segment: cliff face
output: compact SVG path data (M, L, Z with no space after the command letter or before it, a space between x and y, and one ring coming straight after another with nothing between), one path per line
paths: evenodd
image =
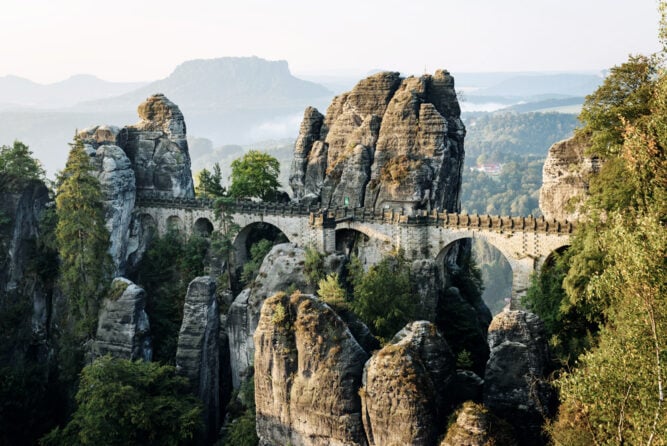
M581 215L581 206L587 195L589 179L590 175L596 173L599 169L599 160L586 156L585 151L587 147L586 141L574 137L557 143L550 147L543 169L543 184L540 190L539 206L546 219L569 220L577 220Z
M262 308L258 327L254 335L255 351L255 394L257 421L257 431L261 445L283 445L290 444L306 446L345 445L365 445L365 437L362 425L360 399L357 391L361 383L362 370L368 355L357 342L345 324L329 307L312 296L296 293L291 296L281 293L267 299Z
M114 262L117 275L123 275L136 264L145 250L146 240L150 235L145 221L133 213L137 194L152 192L176 198L194 198L194 187L190 167L190 159L186 137L186 126L183 116L178 107L163 95L157 94L148 98L138 106L139 123L121 128L103 125L82 130L78 134L91 156L91 164L101 184L105 199L106 226L110 233L110 254Z
M6 316L14 314L17 325L5 325L5 331L0 334L0 365L18 363L31 346L45 346L51 310L50 306L51 292L48 285L41 278L46 272L39 269L45 260L37 257L36 241L40 234L40 219L45 211L49 200L48 188L40 181L30 181L16 191L0 191L0 313L5 321L12 321ZM42 348L40 353L46 353Z
M455 91L453 78L447 71L439 70L434 74L403 79L395 72L379 73L361 81L349 92L336 97L323 117L314 107L306 109L295 149L290 181L296 199L308 203L320 203L322 207L342 206L375 208L392 207L415 208L433 207L453 212L459 209L459 193L464 154L463 144L465 129L460 118L460 110Z
M447 390L454 373L455 360L449 347L434 325L426 321L418 321L409 324L395 336L392 342L374 354L365 366L362 391L363 422L369 445L434 445L438 436L448 407Z

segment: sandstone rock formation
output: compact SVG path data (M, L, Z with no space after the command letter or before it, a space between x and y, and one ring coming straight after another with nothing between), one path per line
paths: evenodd
M180 109L162 94L155 94L139 105L138 110L140 122L132 126L127 127L128 136L127 143L124 149L131 161L135 172L138 192L151 191L166 192L175 197L194 197L194 189L190 166L190 159L186 137L186 128L184 119Z
M363 387L361 391L363 422L369 445L385 446L414 445L434 445L440 433L450 405L447 396L448 386L454 374L455 361L447 343L433 324L426 321L417 321L409 324L395 336L391 343L373 355L364 368Z
M15 327L16 333L2 333L4 342L0 342L0 363L18 363L30 344L43 346L42 354L47 354L45 348L47 328L50 312L48 286L39 277L45 271L37 271L30 266L35 264L35 243L40 234L40 219L47 207L49 200L48 188L40 181L30 181L15 191L6 189L0 191L0 216L4 220L0 225L0 313L22 307L27 309L26 316L20 327ZM25 344L16 342L17 339L25 339Z
M110 254L114 262L116 276L130 273L141 258L152 235L156 222L148 221L147 217L133 212L136 199L143 193L156 193L166 197L181 198L194 198L194 188L192 179L184 118L178 107L160 93L146 99L138 108L140 123L122 128L111 126L96 126L80 131L77 135L83 142L91 157L92 168L99 180L106 198L105 203L106 223L111 236Z
M412 262L410 269L410 280L414 287L417 295L417 306L415 318L421 320L427 320L435 323L438 304L443 288L440 271L435 260L431 259L420 259Z
M260 309L267 298L280 291L285 291L291 286L304 292L313 292L304 273L305 250L289 243L274 246L264 260L259 270L258 275L253 284L243 290L236 298L230 307L227 320L230 349L230 358L232 370L232 377L234 388L238 388L245 377L245 373L252 363L254 356L253 334L258 324L260 316Z
M195 394L199 397L203 404L203 416L209 442L217 438L219 423L220 402L219 397L219 372L220 368L219 353L219 329L220 319L219 310L215 294L215 280L208 276L196 277L189 285L185 299L183 321L179 333L176 357L176 370L188 378Z
M446 436L440 444L440 446L517 446L511 426L506 422L499 419L491 413L482 405L469 402L463 405L459 412L455 423L449 429Z
M136 193L135 175L129 159L123 150L116 145L109 145L105 144L98 147L91 159L91 163L100 182L105 199L104 205L106 225L110 235L110 242L109 253L113 261L116 273L121 275L125 273L125 267L132 214L135 205Z
M542 322L536 315L523 311L506 311L497 315L489 327L488 337L490 354L485 373L484 404L498 415L511 423L515 429L520 444L525 445L544 444L541 427L546 417L553 415L555 404L555 393L545 376L551 371L551 360L545 330Z
M361 417L361 405L357 391L360 385L363 366L368 357L367 353L361 348L343 322L327 305L313 297L296 293L291 296L280 293L265 301L254 337L255 347L255 391L257 430L261 445L344 446L365 445L364 434Z
M306 109L295 149L290 181L296 199L308 203L319 203L323 207L343 206L381 209L385 207L422 208L429 206L454 212L459 210L459 193L464 154L463 141L465 132L454 87L454 79L447 71L439 70L434 74L402 79L397 72L378 73L361 81L351 91L335 97L325 117L312 107Z
M566 140L555 143L549 150L543 169L543 183L540 191L539 206L545 218L552 219L575 221L581 216L581 206L587 194L590 175L596 173L600 167L598 158L593 159L584 154L588 143L580 138L573 137Z
M113 280L108 297L104 299L99 315L97 328L93 351L96 356L102 356L108 354L114 357L133 360L142 359L149 362L152 358L152 353L149 318L145 311L146 299L146 294L144 290L127 279L119 277Z

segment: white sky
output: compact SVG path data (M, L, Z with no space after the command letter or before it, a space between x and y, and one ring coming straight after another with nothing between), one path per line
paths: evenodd
M340 0L323 2L315 0L72 0L0 0L0 76L13 74L41 82L54 82L76 74L94 74L107 80L122 81L154 80L165 77L180 63L189 59L255 55L272 60L286 59L295 74L361 75L376 67L415 74L443 67L453 72L490 71L582 71L603 69L623 62L630 53L649 53L657 50L657 1L652 0Z

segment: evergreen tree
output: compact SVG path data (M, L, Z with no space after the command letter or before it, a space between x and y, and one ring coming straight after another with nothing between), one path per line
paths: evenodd
M56 209L58 220L56 228L56 240L61 261L60 278L60 286L68 301L69 314L77 325L77 330L81 335L94 334L100 300L108 283L111 261L107 252L109 244L109 233L105 226L103 198L99 181L91 172L90 159L84 148L82 141L77 138L70 152L66 166L61 175L56 195Z
M12 146L8 146L4 145L0 147L0 189L5 190L10 189L14 190L22 184L30 180L40 180L44 178L45 173L39 161L35 159L28 146L19 141L15 141Z
M216 162L213 167L212 172L205 168L200 171L198 178L198 183L196 189L196 193L199 198L217 198L225 196L226 190L224 186L222 186L222 175L220 165Z

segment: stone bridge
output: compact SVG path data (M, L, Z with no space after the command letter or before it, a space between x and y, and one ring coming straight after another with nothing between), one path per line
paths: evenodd
M531 273L540 269L552 253L569 245L569 237L574 229L574 223L530 217L512 217L486 216L419 211L408 215L398 211L370 212L363 208L351 209L319 209L293 204L237 202L226 209L240 229L234 241L237 260L243 261L247 258L246 245L247 237L259 223L269 224L280 230L290 242L302 247L312 245L322 252L328 253L341 248L344 235L352 233L362 234L370 247L363 253L367 263L376 263L386 254L403 249L408 259L433 258L442 262L457 240L481 238L499 250L510 264L513 276L511 307L519 307L520 298L528 287ZM160 234L164 234L170 227L177 228L187 234L197 233L207 235L220 230L220 224L214 215L212 200L178 199L144 195L136 199L135 211L142 222L148 221L155 226Z

